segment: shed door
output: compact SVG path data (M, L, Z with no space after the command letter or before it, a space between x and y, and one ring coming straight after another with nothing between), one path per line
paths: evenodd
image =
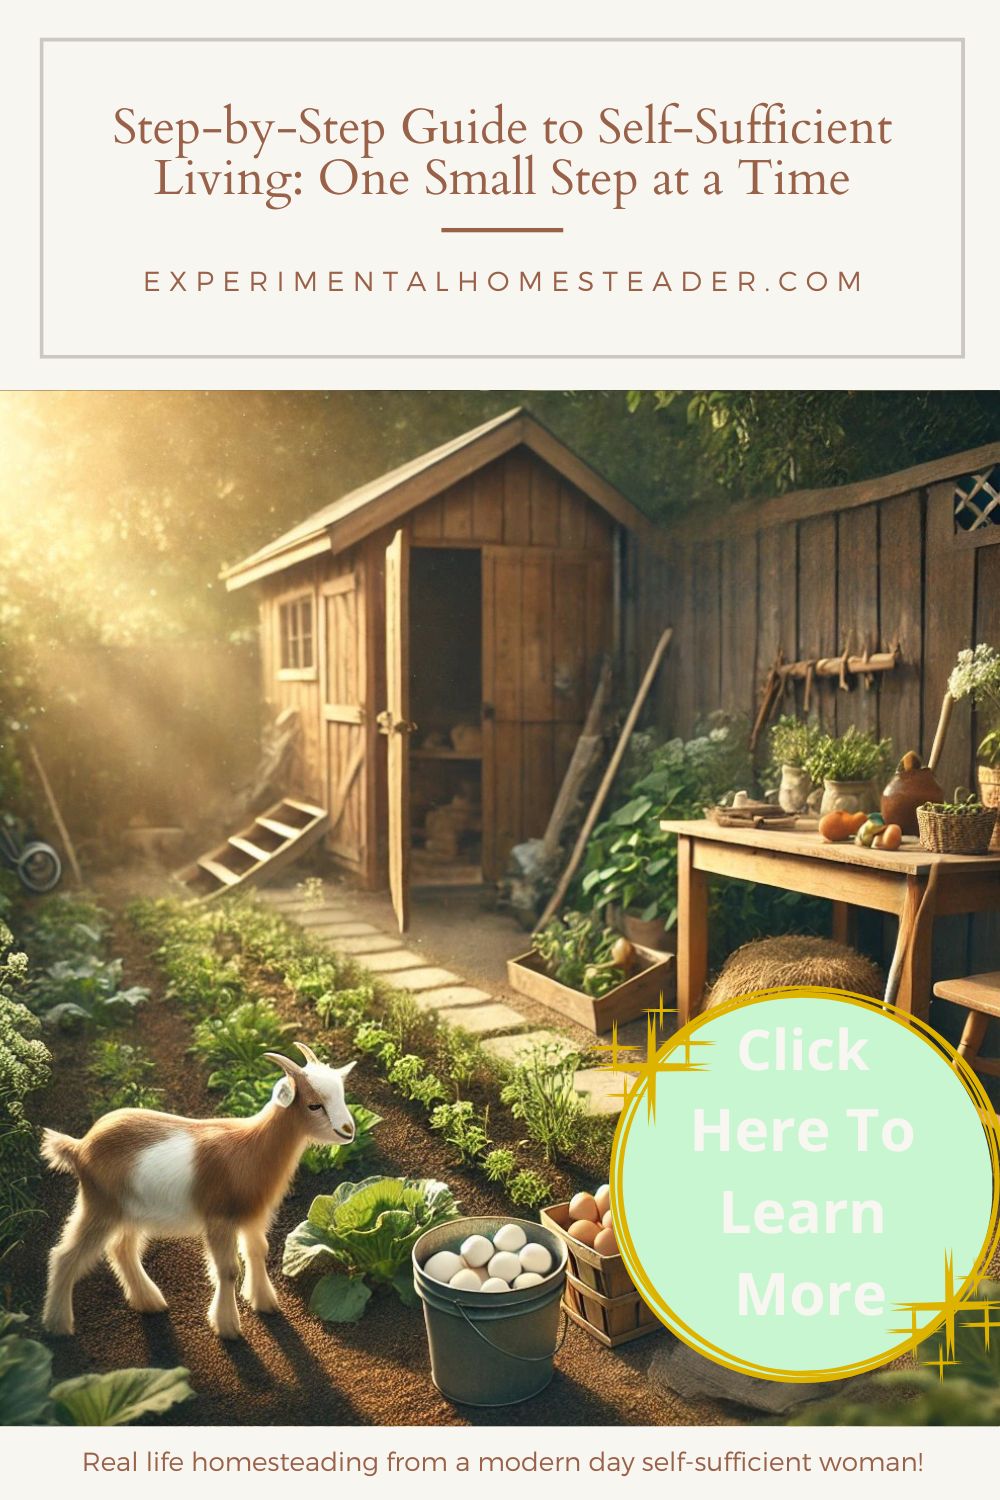
M409 734L411 730L409 692L409 537L402 529L395 534L386 551L385 589L386 595L386 668L387 708L379 717L379 728L388 736L388 856L390 893L400 932L407 930L409 916L409 861L410 849Z
M610 556L535 547L487 546L483 550L483 868L488 881L501 878L512 846L543 834L583 724L600 659L610 647L612 577Z
M330 825L328 839L331 849L341 858L360 865L364 850L364 778L360 775L365 755L365 740L363 690L365 660L364 619L357 576L353 569L321 585L320 594L321 620L320 651L323 750Z

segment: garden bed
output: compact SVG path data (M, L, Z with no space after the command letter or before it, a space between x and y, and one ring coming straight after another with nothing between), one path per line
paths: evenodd
M283 1313L269 1320L244 1310L244 1342L220 1343L204 1322L209 1292L200 1248L192 1241L154 1243L146 1261L171 1306L166 1314L142 1317L125 1307L118 1286L104 1266L84 1279L76 1289L77 1336L52 1343L57 1377L130 1365L185 1365L190 1371L196 1398L150 1422L208 1424L450 1424L506 1422L510 1413L468 1412L445 1403L431 1384L422 1316L388 1295L375 1295L360 1323L328 1327L308 1312L308 1291L277 1273L285 1235L304 1217L314 1194L329 1191L345 1174L300 1172L281 1206L271 1236L270 1261ZM586 1333L571 1326L552 1385L530 1406L530 1421L557 1424L718 1422L719 1411L657 1393L645 1380L648 1353L596 1356ZM442 1135L429 1129L425 1109L402 1100L369 1056L362 1056L351 1080L351 1093L382 1116L371 1155L351 1177L376 1173L439 1178L449 1183L466 1213L514 1213L509 1196L472 1167L461 1166ZM201 1117L218 1112L218 1094L207 1087L207 1071L189 1054L192 1032L191 1008L166 995L167 985L148 938L119 921L113 938L129 983L148 984L152 998L139 1008L126 1036L152 1058L165 1109ZM9 1302L28 1311L35 1329L44 1291L46 1254L72 1201L72 1183L47 1173L38 1190L47 1221L9 1259L0 1274ZM91 1107L80 1036L54 1035L54 1084L33 1099L32 1118L80 1135L90 1124ZM293 996L278 972L258 971L280 1013L303 1038L330 1044L332 1055L343 1061L338 1030L323 1031L310 1004ZM519 1127L505 1111L493 1110L489 1125L495 1141L515 1144ZM576 1164L545 1169L557 1193L581 1174ZM480 1083L475 1097L489 1103L487 1083Z

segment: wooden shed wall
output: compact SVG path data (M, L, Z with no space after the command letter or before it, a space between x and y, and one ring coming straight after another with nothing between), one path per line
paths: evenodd
M668 534L663 558L628 544L626 561L625 648L630 675L635 675L663 624L673 624L676 633L658 685L655 713L662 732L690 735L700 717L717 708L754 715L761 685L779 649L788 660L838 654L845 647L879 649L899 641L903 660L897 669L845 693L830 679L813 684L813 702L822 722L838 734L852 724L890 736L898 753L914 747L928 755L950 671L959 650L982 639L1000 645L1000 545L972 545L953 529L954 480L974 470L942 462L892 479L778 501L685 523ZM995 919L948 918L936 943L936 967L944 975L1000 966L1000 926ZM956 705L938 777L946 791L974 784L976 729L967 700ZM802 705L802 684L785 699L786 712ZM977 449L977 473L990 453Z

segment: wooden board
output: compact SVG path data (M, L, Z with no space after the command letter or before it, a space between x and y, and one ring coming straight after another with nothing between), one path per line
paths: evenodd
M836 576L836 520L831 515L805 521L799 528L798 559L798 620L799 638L796 659L811 659L828 655L837 647ZM812 684L812 707L814 715L825 728L832 731L835 723L834 686L828 682ZM800 695L798 702L800 709L803 700Z
M385 595L386 599L386 643L388 827L388 850L390 894L400 932L405 932L409 922L410 801L409 792L409 542L405 530L399 529L386 549Z
M296 798L284 798L242 827L238 832L175 875L194 898L203 902L245 886L265 884L315 845L324 835L331 821L327 810Z
M971 856L934 853L922 850L914 837L904 837L900 850L892 851L865 848L850 840L838 843L825 842L818 833L812 830L797 832L725 828L707 820L664 820L660 825L662 831L715 842L779 852L831 863L855 865L899 874L926 874L932 865L939 865L949 870L964 869L986 877L1000 875L1000 855ZM1000 902L1000 882L996 894Z

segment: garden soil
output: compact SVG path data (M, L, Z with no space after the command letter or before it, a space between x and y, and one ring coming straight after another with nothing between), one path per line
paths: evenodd
M431 1383L422 1311L403 1308L393 1294L374 1295L360 1323L326 1326L308 1312L306 1291L277 1272L284 1237L306 1214L313 1194L331 1189L334 1180L299 1173L279 1211L271 1234L270 1264L281 1302L281 1314L263 1318L243 1307L244 1341L221 1342L205 1322L210 1292L200 1248L194 1241L156 1242L147 1251L146 1266L170 1303L167 1313L143 1316L129 1309L106 1265L79 1282L75 1296L77 1335L52 1342L55 1379L126 1366L187 1366L196 1397L145 1424L302 1424L497 1425L519 1420L551 1425L722 1424L746 1419L746 1414L720 1403L688 1401L656 1387L647 1378L648 1365L668 1335L659 1333L609 1352L571 1325L551 1384L527 1406L486 1411L446 1403ZM509 1206L480 1179L457 1168L449 1150L411 1115L364 1058L352 1077L352 1093L384 1117L364 1172L437 1177L448 1182L466 1212L506 1213ZM155 1060L164 1109L190 1116L208 1116L215 1111L200 1068L189 1055L190 1023L178 1006L163 997L163 981L140 939L122 923L116 941L129 983L147 983L153 994L135 1021L135 1039ZM43 1220L2 1269L8 1303L28 1312L36 1330L44 1293L47 1254L72 1203L73 1183L65 1177L46 1172L42 1185ZM81 1136L91 1123L78 1049L71 1037L55 1039L54 1083L36 1102L36 1121Z

